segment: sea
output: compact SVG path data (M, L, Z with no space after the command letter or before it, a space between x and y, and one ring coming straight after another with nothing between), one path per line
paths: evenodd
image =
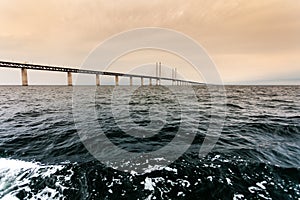
M198 86L144 86L138 87L122 86L101 86L97 87L89 86L74 87L60 86L0 86L0 200L35 199L198 199L229 199L233 200L256 199L300 200L300 86L225 86L226 102L212 102L212 94L207 85ZM209 146L209 151L200 155L203 145ZM214 106L221 108L223 112L221 116L215 112ZM210 132L208 127L218 127L217 131ZM138 155L142 159L133 159ZM193 91L191 95L185 91Z

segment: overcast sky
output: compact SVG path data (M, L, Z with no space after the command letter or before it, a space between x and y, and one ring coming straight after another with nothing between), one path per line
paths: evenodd
M189 36L203 46L216 65L221 77L225 83L272 84L300 84L300 0L230 0L226 1L212 0L153 0L149 1L137 0L100 1L90 0L65 0L55 1L45 0L41 1L33 0L0 0L0 60L3 60L74 66L79 66L90 52L100 43L112 35L135 28L148 27L159 27L173 29ZM35 84L66 83L65 74L38 72L29 72L29 83ZM20 84L20 74L19 70L0 69L0 84Z

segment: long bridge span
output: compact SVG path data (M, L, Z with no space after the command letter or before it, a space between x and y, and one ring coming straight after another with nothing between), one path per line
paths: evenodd
M17 68L21 69L22 85L24 86L28 86L28 79L27 70L36 70L49 71L62 72L67 73L67 82L69 86L73 86L72 77L72 73L91 74L96 74L96 85L99 86L100 84L100 75L111 76L115 76L115 85L118 86L119 84L119 77L129 77L130 85L134 85L133 84L132 78L141 78L141 85L144 85L144 79L149 79L149 85L152 85L152 80L156 80L156 85L160 85L162 80L172 81L172 85L198 85L204 83L199 82L180 79L176 79L177 75L176 69L172 71L172 78L165 77L161 77L161 63L156 63L156 76L140 75L114 72L104 71L99 71L83 69L69 68L66 67L52 66L24 63L14 62L0 61L0 68Z

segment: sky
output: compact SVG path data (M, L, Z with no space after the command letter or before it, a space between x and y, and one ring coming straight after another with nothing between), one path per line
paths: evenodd
M92 50L105 40L113 35L136 28L151 27L158 27L171 29L182 33L192 38L202 46L215 64L224 84L300 84L300 0L254 0L250 1L240 0L153 0L149 1L139 0L59 0L46 0L42 1L30 0L0 0L0 60L24 62L65 66L80 66ZM62 73L29 71L29 84L66 84L66 75ZM12 69L0 69L0 84L20 84L20 70ZM182 75L189 79L196 80L190 67L179 69ZM176 62L171 64L176 67ZM114 70L125 70L115 68Z

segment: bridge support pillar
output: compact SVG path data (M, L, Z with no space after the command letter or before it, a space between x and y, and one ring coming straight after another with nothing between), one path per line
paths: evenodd
M130 77L130 86L134 85L133 84L133 80L131 75Z
M96 74L96 86L100 86L100 79L99 74Z
M22 86L28 86L28 83L27 70L26 68L22 68L21 70L22 82Z
M141 86L145 85L144 84L144 80L142 76L141 78Z
M117 74L115 77L115 86L119 86L119 76Z
M152 86L152 78L149 78L149 85Z
M72 73L71 72L67 72L67 78L68 86L72 86Z

